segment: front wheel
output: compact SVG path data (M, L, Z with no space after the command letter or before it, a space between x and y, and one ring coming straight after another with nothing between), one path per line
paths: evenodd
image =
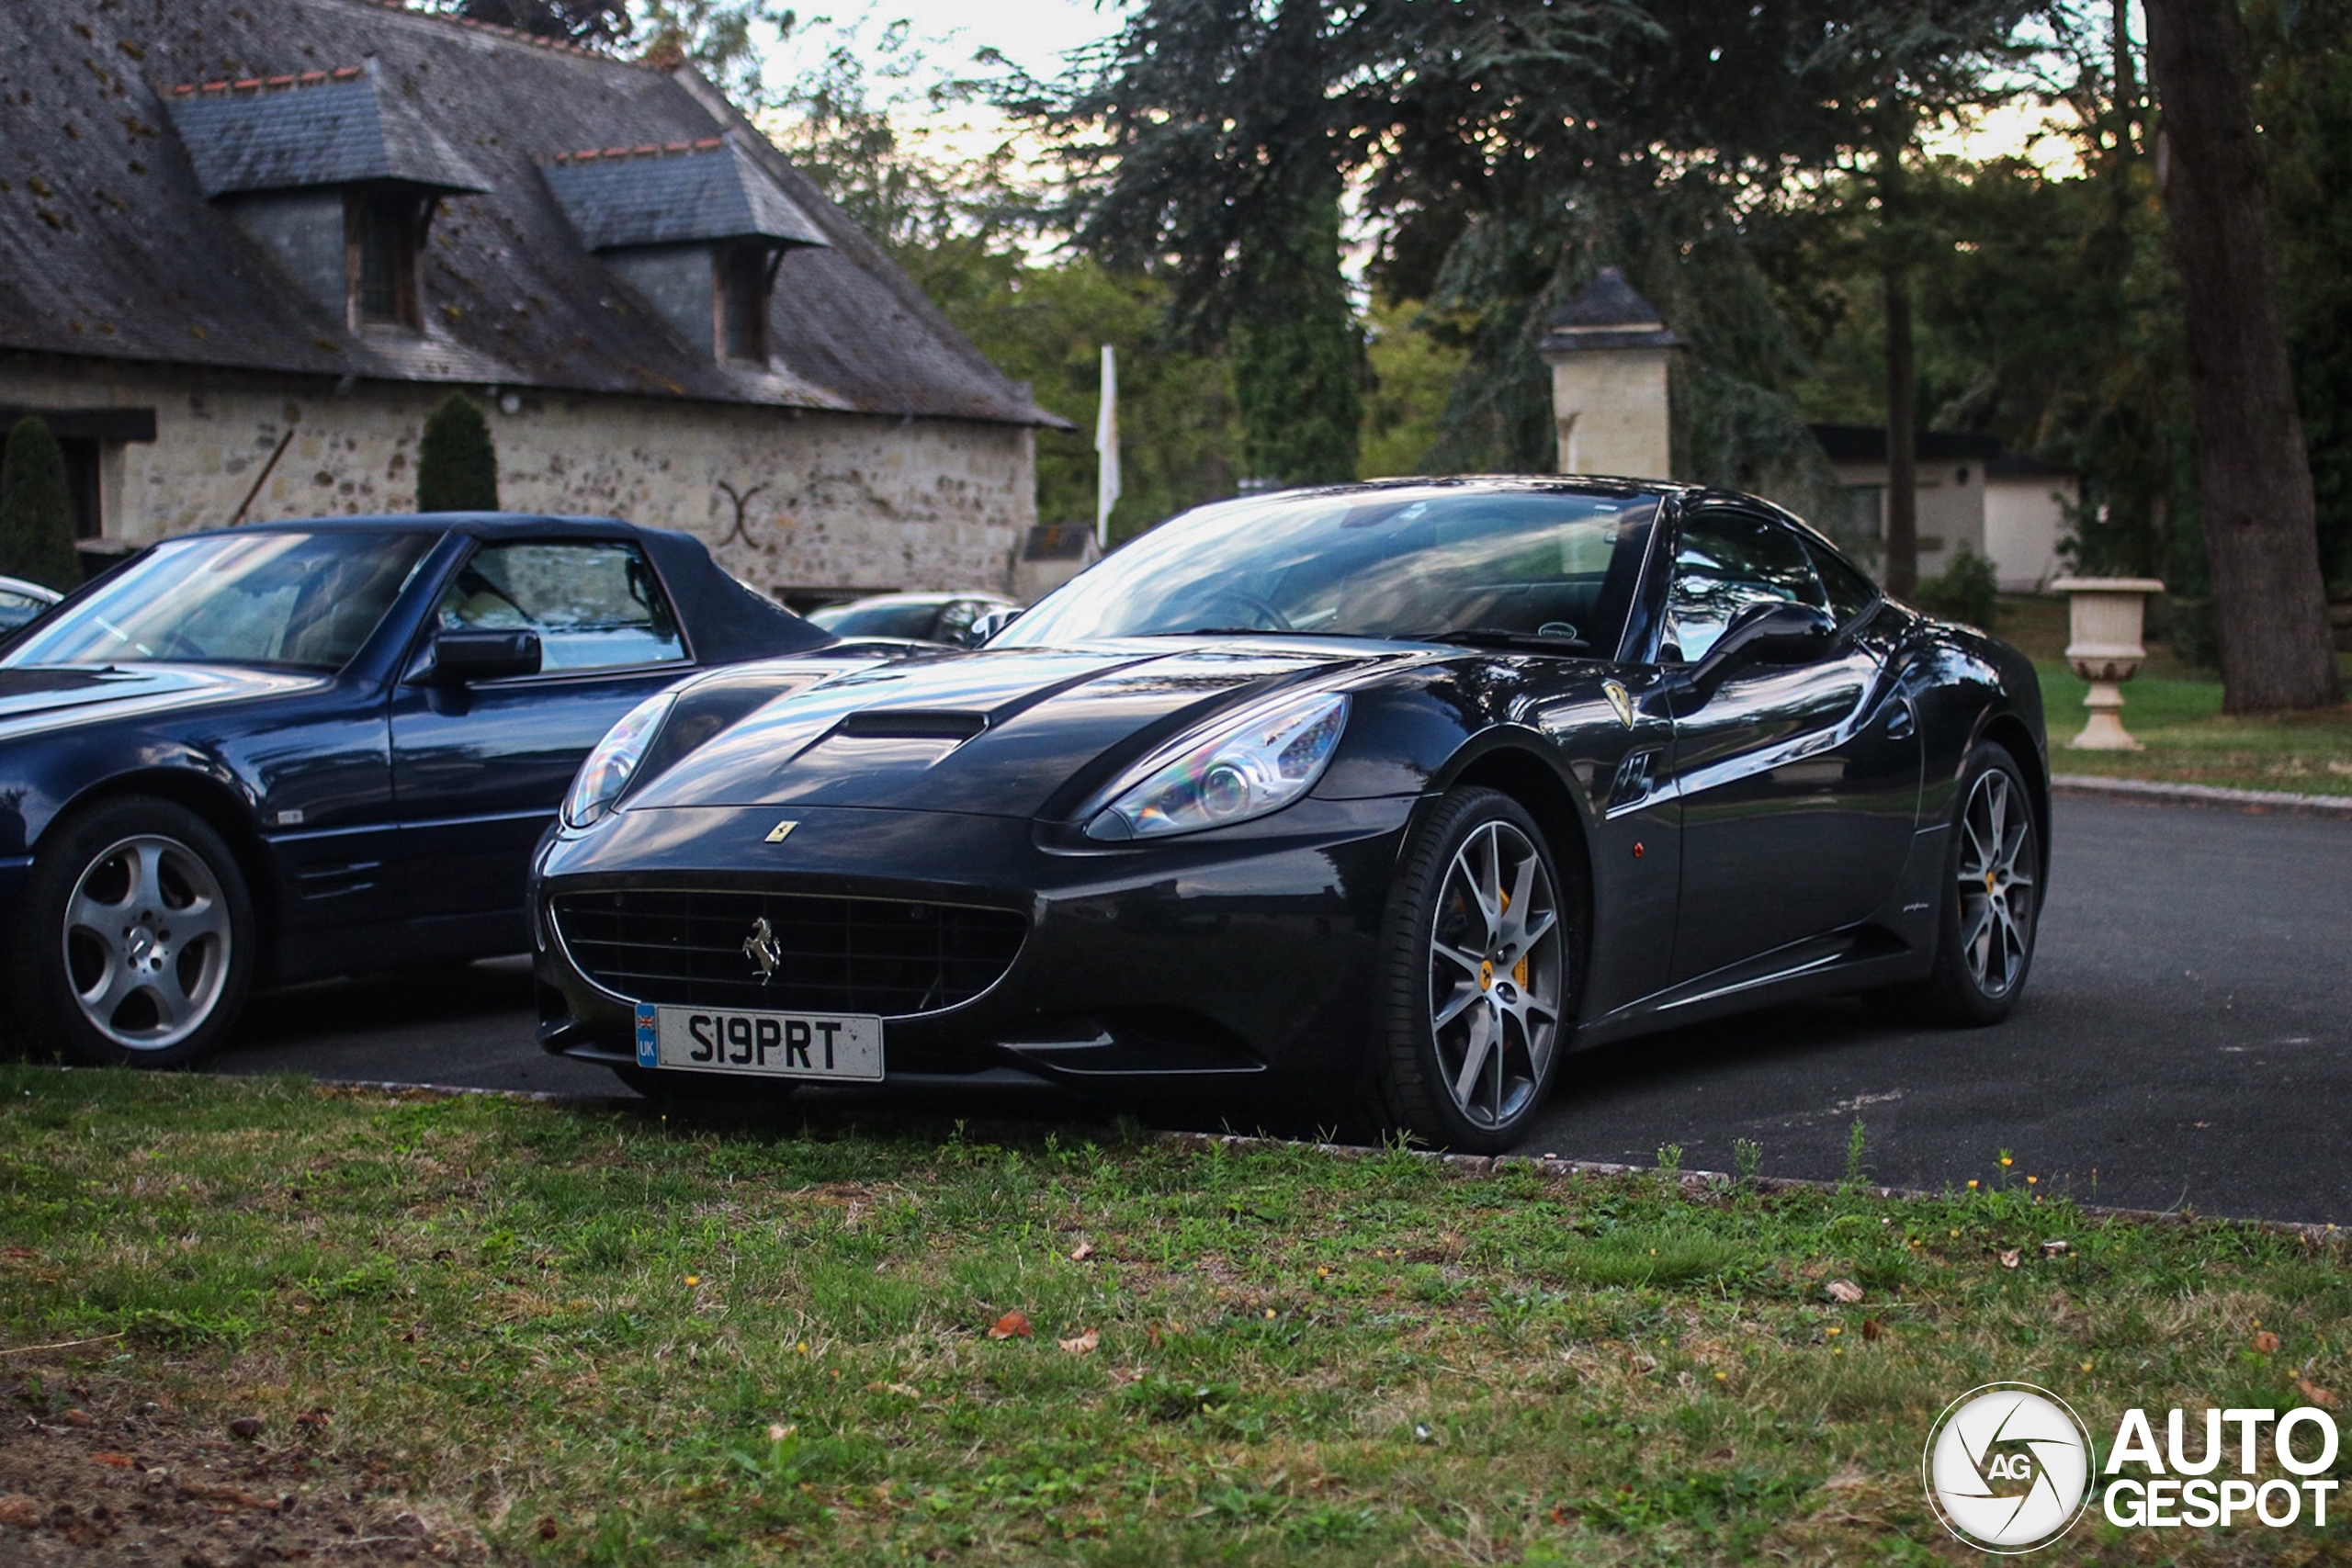
M8 978L19 1019L30 1029L34 1043L98 1066L180 1066L204 1056L223 1041L241 1011L258 953L255 921L241 868L225 841L205 820L174 802L131 796L106 804L54 825L38 852Z
M1571 928L1579 903L1568 896L1540 827L1514 799L1490 789L1464 788L1447 794L1413 838L1389 900L1382 977L1383 1041L1374 1073L1375 1109L1386 1125L1438 1146L1477 1153L1502 1153L1517 1144L1544 1101L1573 1019L1576 949Z
M1964 1026L1997 1023L2012 1010L2030 973L2041 904L2041 854L2031 800L2022 772L2007 749L1986 741L1972 751L1962 773L1940 900L1939 939L1934 965L1926 980L1888 995L1898 1010L1930 1021Z

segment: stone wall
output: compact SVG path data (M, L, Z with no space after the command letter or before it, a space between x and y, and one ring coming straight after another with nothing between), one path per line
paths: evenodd
M1033 431L1018 426L511 389L464 388L484 408L499 453L502 501L508 510L603 514L695 533L734 574L766 589L1004 588L1020 537L1035 520ZM229 522L260 479L246 521L413 510L416 443L425 415L449 387L364 381L345 389L319 378L41 355L0 355L0 403L32 408L153 407L157 440L107 449L101 468L107 536L132 544Z

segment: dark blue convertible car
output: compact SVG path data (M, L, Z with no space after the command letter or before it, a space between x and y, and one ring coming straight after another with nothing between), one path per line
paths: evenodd
M526 866L584 755L639 700L700 668L825 647L835 639L732 581L691 536L601 519L447 514L278 523L185 536L156 545L0 646L0 975L12 1029L30 1045L96 1063L184 1064L220 1043L253 985L523 951Z

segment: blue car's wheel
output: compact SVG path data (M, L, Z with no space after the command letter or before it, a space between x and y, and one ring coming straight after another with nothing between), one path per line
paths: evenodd
M240 1012L257 954L255 923L240 863L220 834L196 814L168 800L130 796L99 805L52 826L39 851L9 976L18 1018L29 1026L35 1043L95 1065L181 1066L219 1045Z
M1581 900L1565 886L1539 826L1515 800L1491 789L1465 788L1448 794L1414 836L1391 897L1385 960L1385 1048L1376 1063L1378 1108L1390 1127L1438 1146L1479 1153L1503 1152L1515 1145L1544 1100L1573 1020L1575 948L1570 925Z

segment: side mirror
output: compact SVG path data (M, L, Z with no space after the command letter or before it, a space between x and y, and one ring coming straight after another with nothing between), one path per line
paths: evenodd
M977 618L958 639L959 646L968 649L976 649L983 646L1024 613L1022 608L993 609Z
M1752 604L1736 615L1707 653L1688 673L1690 685L1704 690L1737 669L1756 664L1803 664L1825 654L1836 633L1836 621L1825 609L1791 601Z
M440 629L431 643L421 679L431 684L458 685L540 673L542 667L542 645L536 631L493 628L466 627Z

